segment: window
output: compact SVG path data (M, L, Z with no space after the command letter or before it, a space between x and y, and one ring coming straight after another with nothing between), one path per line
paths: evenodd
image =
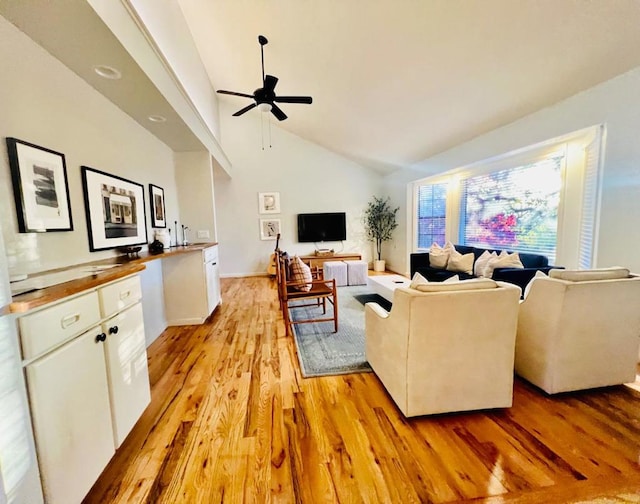
M552 158L513 168L506 169L468 178L464 181L463 186L460 234L461 242L466 245L488 248L505 249L542 254L547 256L552 263L555 259L558 228L558 211L562 181L561 171L563 156L559 155Z
M445 238L446 210L446 205L447 183L438 184L420 185L417 189L417 249L427 249L435 242L443 245Z
M603 124L590 127L463 166L412 183L414 198L413 251L426 250L434 241L441 244L447 241L484 248L501 249L543 254L548 257L550 264L559 265L569 268L591 268L597 265L597 247L601 191L602 163L605 148L606 130Z

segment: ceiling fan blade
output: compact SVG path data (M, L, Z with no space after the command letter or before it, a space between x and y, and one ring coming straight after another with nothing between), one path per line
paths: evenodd
M264 81L264 90L273 92L276 85L278 81L278 78L274 76L270 75L266 75Z
M258 105L255 103L252 104L247 106L233 114L231 115L235 116L239 116L256 107Z
M271 111L274 116L280 121L287 119L287 115L274 103L273 102Z
M254 96L249 94L236 92L223 90L218 90L217 93L231 95L245 97L250 98L254 98Z
M274 99L275 102L284 103L293 103L312 104L312 97L308 96L279 96Z

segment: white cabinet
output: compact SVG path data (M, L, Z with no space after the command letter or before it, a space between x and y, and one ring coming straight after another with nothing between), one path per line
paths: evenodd
M150 394L139 278L134 276L24 315L19 324L37 453L47 503L73 503L81 501L149 403Z
M79 503L98 477L114 453L114 448L103 343L95 338L101 333L98 327L78 337L26 367L26 372L37 453L46 500L48 504Z
M119 447L138 419L150 401L150 392L143 320L142 306L138 303L102 324L102 330L106 337L105 355L109 385L109 393L113 426L115 447Z
M218 246L214 245L203 250L180 254L163 259L163 280L166 316L169 326L202 324L220 302L220 295L219 274L217 266L218 256Z

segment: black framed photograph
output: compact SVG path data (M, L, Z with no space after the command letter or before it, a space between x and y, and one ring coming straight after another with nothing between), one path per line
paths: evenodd
M160 187L149 183L150 207L152 227L155 228L167 228L166 219L166 215L164 195L164 190Z
M81 166L82 178L90 251L104 250L116 247L123 247L146 244L147 240L146 221L143 185L138 183L85 166Z
M64 154L14 138L6 138L19 230L22 233L60 231L72 231L73 227L65 159Z

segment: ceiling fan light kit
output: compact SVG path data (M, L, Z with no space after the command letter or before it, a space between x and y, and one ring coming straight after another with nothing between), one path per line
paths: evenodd
M269 41L262 35L258 35L258 41L261 47L262 73L262 87L257 89L252 94L221 90L217 90L218 93L254 99L254 103L247 106L234 113L233 116L239 116L256 107L262 112L270 112L280 121L286 120L287 116L275 103L291 103L312 104L312 97L308 96L282 96L278 97L275 92L275 87L278 81L277 77L270 75L265 75L264 68L264 47Z

